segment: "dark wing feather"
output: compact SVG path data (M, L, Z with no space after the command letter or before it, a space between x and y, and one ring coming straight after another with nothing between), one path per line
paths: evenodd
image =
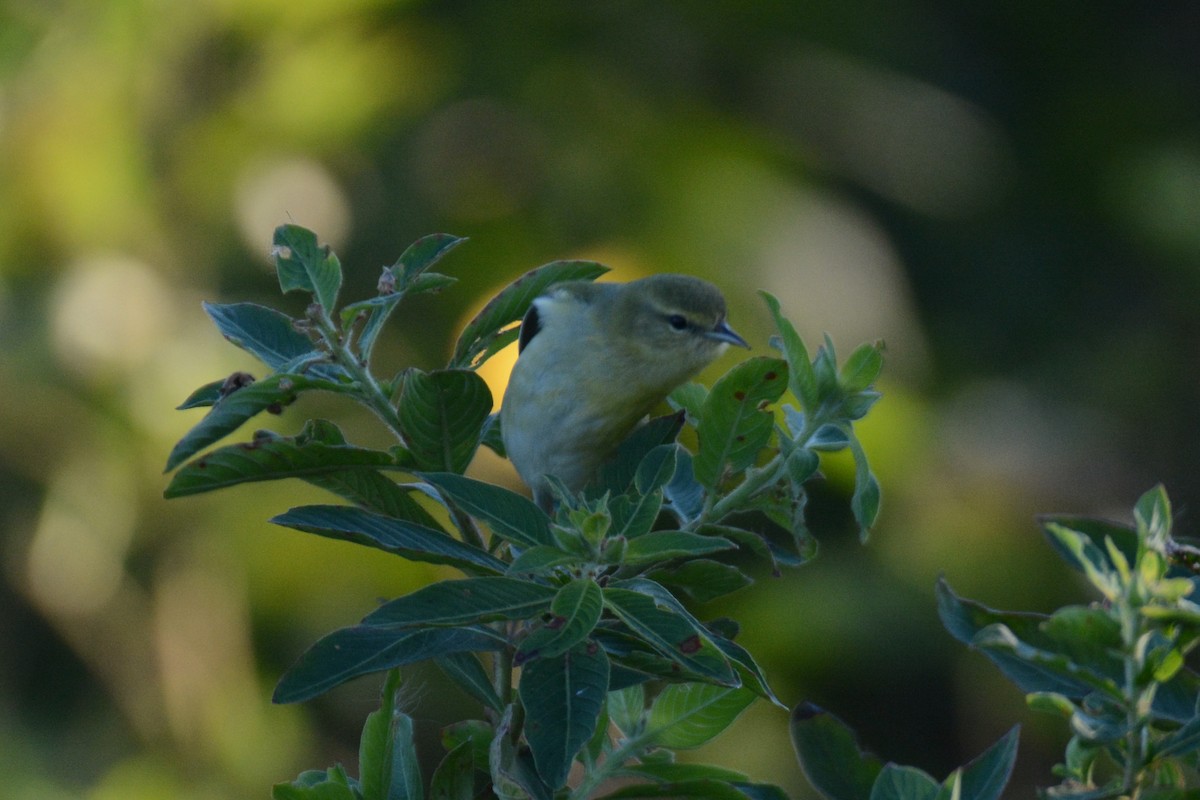
M520 353L541 329L540 319L536 305L531 304L524 317L521 324L518 340L518 352Z

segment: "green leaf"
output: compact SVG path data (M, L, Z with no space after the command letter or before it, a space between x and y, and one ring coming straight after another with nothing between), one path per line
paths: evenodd
M505 327L522 319L533 300L542 294L555 283L572 280L593 280L608 271L607 267L588 261L555 261L525 273L498 293L468 324L458 339L449 366L455 368L475 368L483 361L480 357L495 352L493 345Z
M786 706L777 697L767 682L765 674L749 652L730 638L714 635L713 640L717 646L735 666L745 686L761 697L786 710Z
M602 800L632 800L636 798L687 798L687 800L744 800L760 798L759 789L768 785L743 783L739 786L720 780L708 778L699 778L657 783L643 783L628 785L602 796ZM760 795L771 800L787 800L787 796L775 787L769 787L776 792Z
M1139 531L1149 547L1160 552L1164 552L1170 533L1172 520L1170 503L1165 488L1159 484L1139 497L1134 509L1134 515Z
M704 524L698 529L700 533L724 537L738 544L738 546L752 553L756 556L770 561L773 574L778 575L780 566L799 567L815 556L816 550L814 539L812 548L799 553L786 550L757 531L752 531L730 525Z
M650 532L656 521L662 506L663 500L661 491L653 490L647 495L629 494L621 495L611 499L608 504L608 512L611 518L607 535L610 540L620 537L629 540L644 536Z
M607 698L607 706L609 718L628 739L639 733L645 712L645 700L644 689L641 684L627 686L619 690L609 691Z
M1068 720L1078 708L1067 696L1052 692L1031 692L1026 697L1026 705L1032 710L1055 715Z
M802 770L811 785L828 800L870 800L873 785L884 767L879 759L862 751L852 731L839 718L808 702L795 706L791 715L790 728L791 738Z
M270 519L272 523L327 537L373 547L416 561L451 565L466 570L502 573L508 565L486 552L453 539L441 531L427 528L408 521L386 517L359 509L341 506L315 505L295 508Z
M823 343L818 349L813 361L813 369L817 385L818 396L820 401L832 400L840 395L840 389L837 378L837 357L833 342L827 332L823 338Z
M757 695L745 688L733 688L701 683L677 683L665 687L652 704L647 719L647 734L658 746L674 749L685 749L697 747L709 741L727 728L754 700Z
M183 410L200 407L210 407L216 404L223 396L223 389L228 379L222 379L202 385L192 392L181 404L177 406L175 410Z
M656 678L668 683L687 681L710 681L709 677L683 666L676 660L665 657L650 647L633 632L622 626L614 628L602 625L596 629L592 638L599 642L608 654L612 663L609 688L614 690L645 683Z
M668 396L667 401L672 408L684 411L688 419L694 424L700 419L703 404L708 392L708 388L698 382L687 382L675 388Z
M350 469L327 474L302 476L303 480L333 493L368 511L417 523L421 526L442 532L441 525L409 493L416 490L410 485L403 486L373 470Z
M1180 727L1164 737L1156 744L1153 754L1154 758L1177 758L1200 750L1200 715L1197 715Z
M1016 761L1019 739L1019 726L1014 726L994 744L962 769L960 781L961 800L999 800L1010 778Z
M603 594L598 584L590 578L578 578L561 587L555 595L550 607L550 620L542 627L535 630L523 640L517 650L514 663L518 666L533 658L545 658L557 656L587 638L600 620L603 608Z
M659 599L641 592L609 585L603 590L606 607L632 630L636 636L669 660L724 685L737 686L741 681L724 655L712 641L707 631L681 607L673 608Z
M526 713L524 729L539 774L549 787L556 788L563 786L575 756L592 735L607 693L609 674L609 661L603 650L593 642L584 642L556 656L539 658L526 664L522 669L519 694Z
M811 412L815 410L819 402L817 380L804 343L789 320L782 315L778 300L768 292L760 291L761 295L769 308L781 338L782 351L789 365L789 387L804 411Z
M1111 560L1106 556L1106 540L1111 540L1129 563L1136 561L1138 546L1137 533L1132 527L1102 519L1081 516L1056 514L1039 516L1038 520L1047 539L1063 559L1080 573L1084 571L1083 563L1065 546L1058 535L1050 532L1050 526L1073 531L1086 537L1097 549L1109 566L1113 567Z
M681 448L677 454L676 470L670 481L663 487L664 496L669 503L669 508L679 520L681 525L686 525L698 517L704 510L705 488L695 479L693 458L690 453Z
M281 289L285 293L295 290L310 292L326 313L333 313L342 281L342 272L339 260L327 246L320 246L313 232L297 225L287 224L279 227L274 231L272 252Z
M975 635L977 646L1010 650L1027 662L1039 664L1080 680L1095 688L1112 693L1115 699L1122 695L1117 683L1123 679L1123 661L1118 655L1122 640L1119 622L1105 609L1080 606L1067 606L1057 610L1040 624L1038 634L1032 641L1018 640L1015 633L1001 623L992 624Z
M470 742L464 742L449 751L436 768L431 779L429 792L430 800L474 800L474 775L475 769L472 748Z
M427 472L419 476L432 485L451 503L471 515L487 522L496 535L524 547L553 544L549 517L535 504L525 497L498 486L451 473Z
M342 312L343 325L347 327L354 316L363 311L368 315L358 339L358 352L361 359L368 362L379 333L387 319L402 299L409 294L439 290L454 283L456 279L441 275L423 273L466 239L442 233L426 235L410 245L393 265L384 269L379 284L380 296L347 306Z
M415 280L452 250L468 239L444 233L436 233L424 236L408 246L395 263L386 270L396 279L396 291L407 291L412 289Z
M689 560L671 568L656 569L646 576L672 590L679 590L697 602L707 602L732 593L751 584L753 580L736 567L708 559L698 558Z
M435 530L442 530L442 526L408 493L418 491L413 485L402 486L371 469L345 469L335 473L299 475L300 479L331 492L363 509L399 519L405 519ZM323 420L308 420L300 433L294 440L297 445L317 444L341 446L346 444L346 439L334 423Z
M870 469L865 452L858 440L851 432L847 430L850 448L855 462L855 487L851 502L852 511L860 530L860 540L865 543L879 513L881 502L881 491L878 481Z
M295 400L296 396L304 391L317 390L341 391L342 385L328 381L295 374L274 374L264 379L242 387L223 397L175 446L170 454L164 471L169 472L205 447L231 433L252 417L265 410L277 412Z
M871 386L878 377L883 367L883 358L880 344L865 344L859 346L848 358L839 371L839 382L843 391L848 395L861 392Z
M308 337L295 329L293 319L275 309L252 303L219 304L203 302L203 308L225 338L233 344L251 353L273 370L278 370L297 361L321 354ZM327 373L340 371L330 365L324 365L323 370ZM321 377L334 378L333 374L325 374Z
M359 755L360 762L359 779L364 800L406 800L423 798L423 789L413 736L413 719L397 707L397 695L400 685L400 673L393 669L385 681L381 708L369 715L364 725L360 742Z
M646 778L661 782L672 782L698 780L713 780L731 783L749 781L749 777L743 773L713 765L692 763L664 762L650 762L632 765L623 769L623 773Z
M625 548L623 563L627 565L638 565L650 563L664 562L671 559L696 557L737 548L734 543L721 537L681 531L654 531L629 540Z
M483 720L466 719L443 727L441 733L441 742L444 749L452 750L465 743L469 746L472 753L472 761L476 769L487 772L489 761L489 753L495 734L495 730L492 724ZM504 706L500 710L502 716L512 706Z
M504 704L500 699L490 681L490 677L474 654L463 652L438 656L434 660L438 667L462 689L488 707L498 712L503 710Z
M561 568L579 564L585 558L580 555L562 550L558 546L544 545L538 545L523 550L513 559L507 571L508 575L547 575L560 572Z
M249 442L240 443L213 450L187 464L174 475L163 495L168 498L197 494L246 482L296 478L305 479L348 470L396 467L394 458L388 453L342 444L336 445L310 439L303 435L297 437L257 436Z
M543 783L534 766L528 750L517 750L515 737L511 733L514 706L510 704L497 727L489 749L489 768L491 779L491 791L501 800L550 800L553 796L552 790Z
M889 763L883 767L874 784L870 796L870 800L936 800L941 786L927 773L917 768Z
M1104 548L1098 547L1084 534L1061 526L1053 522L1047 522L1042 526L1049 537L1055 540L1060 548L1069 553L1072 561L1080 566L1090 582L1110 601L1116 601L1122 591L1118 568Z
M507 458L507 453L503 441L501 419L499 413L492 413L488 418L483 427L480 439L480 444L485 445L502 458Z
M276 784L272 791L272 800L362 800L355 791L343 768L339 765L325 771L313 770L305 771L293 782Z
M393 668L456 652L498 650L506 645L504 638L487 627L413 629L393 626L359 625L340 629L322 638L309 648L281 678L275 689L273 701L280 704L299 702L315 697L357 676Z
M818 428L806 442L801 443L814 450L828 452L835 452L845 449L849 444L849 437L842 427L832 424L827 424ZM793 425L793 429L799 431L799 428Z
M643 495L652 493L662 488L673 476L677 465L677 454L682 448L677 444L671 443L658 446L649 451L639 465L635 474L633 483L637 491Z
M1096 626L1097 617L1072 619L1064 614L1056 627L1046 628L1049 616L995 611L976 603L958 598L943 579L937 585L939 613L948 631L961 641L979 649L1025 692L1051 692L1078 699L1098 688L1113 692L1113 679L1122 673L1121 661L1115 656L1104 651L1113 644L1111 626ZM1086 660L1103 662L1090 664L1087 669L1073 662L1066 652L1068 638L1073 630L1092 640L1086 647L1083 641L1076 643L1076 653Z
M486 383L477 373L466 370L443 370L426 373L412 368L406 373L400 402L397 409L401 430L419 469L462 473L470 463L481 437L483 426L492 408L492 396Z
M706 400L698 429L699 447L693 462L695 476L700 483L711 489L720 481L726 468L736 473L753 464L760 450L765 447L774 429L774 416L763 407L778 400L786 388L787 362L777 358L757 357L741 362L715 383Z
M652 451L661 446L673 444L683 426L684 418L680 412L654 418L634 429L618 447L616 454L601 466L596 476L588 486L587 497L598 498L607 492L616 495L626 492L634 481L640 467Z
M364 624L408 626L455 626L478 622L525 619L539 615L549 610L556 593L553 588L524 580L506 577L476 577L435 583L385 603L363 619Z

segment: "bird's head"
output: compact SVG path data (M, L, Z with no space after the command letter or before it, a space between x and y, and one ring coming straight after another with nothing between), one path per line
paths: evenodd
M637 353L638 360L646 370L662 375L663 383L686 380L720 355L731 344L749 348L748 344L726 322L726 300L716 287L706 281L685 275L661 274L623 284L614 299L607 322L611 335Z

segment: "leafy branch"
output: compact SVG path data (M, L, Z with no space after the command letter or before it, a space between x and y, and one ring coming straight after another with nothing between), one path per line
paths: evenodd
M464 475L480 444L502 451L492 395L475 369L517 337L517 324L535 298L558 281L596 279L607 269L590 261L557 261L530 271L502 290L464 329L445 368L425 372L410 367L388 382L372 373L371 358L385 323L401 302L449 287L454 280L429 269L464 240L443 233L422 238L382 271L374 297L338 306L343 272L337 256L304 228L286 224L275 231L273 255L281 290L307 292L313 300L299 320L255 303L205 304L224 337L259 358L269 371L259 381L242 373L201 386L181 407L209 409L168 457L168 498L197 494L241 483L296 477L337 495L344 503L304 505L277 515L271 521L296 530L373 548L402 558L450 566L462 574L392 600L313 644L281 678L273 695L278 702L305 701L359 675L386 672L382 708L366 721L357 780L337 766L276 787L276 798L384 798L422 795L471 797L481 777L496 796L591 798L617 777L632 782L610 796L775 797L780 791L718 767L669 764L659 754L697 746L721 732L757 697L781 705L752 655L735 642L736 625L697 618L683 600L719 598L752 582L739 568L720 560L741 549L783 566L802 564L815 550L803 520L808 481L817 477L821 452L850 449L858 471L851 504L864 539L879 511L879 490L853 428L879 397L873 386L882 366L881 347L865 344L840 366L828 337L813 361L773 296L763 295L777 325L780 356L751 358L732 369L709 390L692 383L672 396L679 413L650 421L635 431L584 492L561 491L557 509L549 515L521 494ZM447 752L427 785L417 766L410 719L396 705L400 667L429 659L480 705L482 719L461 722L444 733ZM203 451L263 411L276 412L310 390L333 392L369 408L393 435L396 444L385 451L353 445L330 420L311 420L294 436L259 430L250 441ZM692 453L676 441L684 423L694 426L700 446ZM577 761L587 767L582 777L570 778ZM775 407L789 392L797 406Z

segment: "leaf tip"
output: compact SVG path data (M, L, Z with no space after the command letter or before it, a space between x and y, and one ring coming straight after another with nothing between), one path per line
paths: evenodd
M794 707L791 712L791 718L793 722L804 722L827 713L824 709L808 701L804 701Z

